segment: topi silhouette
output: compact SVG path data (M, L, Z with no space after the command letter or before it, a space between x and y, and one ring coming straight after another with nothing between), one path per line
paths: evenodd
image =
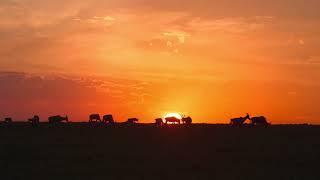
M264 116L260 116L256 117L248 118L251 120L251 124L254 126L255 125L259 125L268 126L269 124Z
M11 127L13 123L13 122L12 118L8 117L9 118L5 118L3 122L4 126L7 127Z
M89 123L98 122L98 121L101 122L101 119L99 114L91 114L89 117Z
M175 124L178 123L176 124L180 124L180 119L179 119L175 117L166 117L165 119L165 123L168 124L168 122Z
M34 117L29 119L28 118L28 123L29 121L32 125L34 127L38 126L40 122L40 119L38 115L34 115Z
M183 117L182 119L182 123L189 125L192 124L192 118L188 116L189 117Z
M5 124L11 124L13 122L12 118L5 118L4 121Z
M155 122L156 126L162 126L164 124L162 118L158 118L154 120L156 121Z
M131 125L137 123L139 120L136 118L130 118L126 121L128 122L126 123Z
M230 124L233 126L239 126L243 125L246 120L249 119L250 119L250 117L248 113L247 114L245 117L234 118L230 120Z
M69 120L68 121L68 116L67 115L64 117L63 117L59 115L55 116L52 116L48 118L49 123L59 123L64 121L68 122Z
M102 121L107 124L114 124L115 123L112 115L110 114L105 115L103 116L103 120Z

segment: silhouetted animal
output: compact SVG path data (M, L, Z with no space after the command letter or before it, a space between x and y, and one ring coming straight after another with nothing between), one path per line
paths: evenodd
M106 123L110 124L114 124L114 120L112 115L110 114L106 115L104 115L103 118L103 122Z
M269 124L264 116L257 116L259 117L254 117L250 118L252 126L253 125L259 125L268 126Z
M68 122L69 120L68 121L68 116L63 117L59 115L55 116L52 116L48 118L49 123L57 123L65 121Z
M99 114L91 114L89 117L89 121L90 123L95 122L99 122L97 121L101 122L101 119Z
M164 124L162 118L158 118L156 119L155 120L155 124L158 126L162 126Z
M33 126L38 126L40 122L40 119L38 115L36 115L32 118L28 119L28 123L29 121L32 125Z
M242 124L248 119L250 119L250 117L248 113L247 114L245 117L234 118L230 120L230 124L234 126L244 125Z
M138 122L139 120L136 118L129 118L127 121L128 124L134 124Z
M13 121L12 118L5 118L4 121L5 124L12 124Z
M175 123L181 124L180 123L180 119L179 119L175 117L166 117L165 119L165 123L168 124L168 122L176 124Z
M183 117L182 119L182 123L187 124L187 125L192 124L192 118L190 117Z

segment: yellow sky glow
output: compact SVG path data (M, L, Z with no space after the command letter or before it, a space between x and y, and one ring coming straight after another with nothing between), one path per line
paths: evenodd
M43 117L54 114L70 114L70 118L86 120L89 113L113 113L116 119L122 121L129 117L138 117L144 122L152 122L155 117L162 117L165 112L182 112L193 117L194 122L218 123L227 122L233 117L243 116L246 112L255 115L264 115L274 123L320 123L320 113L314 104L320 100L320 54L319 48L320 43L319 2L315 1L270 1L239 0L224 2L212 0L187 1L167 0L159 1L119 0L51 1L30 0L22 1L12 1L6 0L0 2L0 80L6 87L0 87L0 115L24 119L36 113Z

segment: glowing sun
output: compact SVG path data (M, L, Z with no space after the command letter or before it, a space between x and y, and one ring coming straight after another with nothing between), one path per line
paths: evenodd
M174 117L181 120L182 118L182 116L178 113L168 113L166 114L165 114L164 118L170 117Z

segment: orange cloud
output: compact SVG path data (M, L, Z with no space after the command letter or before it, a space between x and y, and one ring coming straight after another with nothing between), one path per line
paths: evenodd
M245 111L251 111L258 114L264 113L280 123L295 117L309 117L313 121L320 116L311 104L317 97L317 91L320 82L319 60L320 54L318 48L320 44L319 32L320 26L318 9L319 1L308 2L284 0L280 3L274 0L268 1L237 0L229 1L201 0L196 2L192 0L179 1L173 0L152 1L148 2L136 0L84 1L71 0L66 2L61 0L49 1L30 0L28 1L0 1L0 71L25 72L26 74L3 75L2 80L9 88L2 87L0 96L5 97L11 91L17 95L5 100L2 105L11 104L2 113L11 112L19 106L23 106L21 117L42 107L44 114L49 114L49 104L64 104L56 112L75 112L78 107L82 111L75 116L82 118L91 111L102 111L109 108L123 118L147 111L142 115L146 122L153 117L169 111L187 112L195 116L195 120L206 119L212 123L216 119L226 122L229 116L234 116ZM22 96L22 92L17 89L24 89L29 96L35 98L36 105L29 107L23 105L32 100ZM62 91L62 86L69 87L66 92ZM68 100L74 107L62 102ZM259 98L258 102L247 101ZM19 83L11 84L10 79Z

